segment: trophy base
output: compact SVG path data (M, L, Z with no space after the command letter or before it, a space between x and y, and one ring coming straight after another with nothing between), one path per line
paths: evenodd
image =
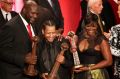
M76 69L77 69L81 67L83 67L83 65L78 65L73 67Z
M37 69L36 71L32 71L24 70L24 74L30 76L36 76L38 72L37 73Z

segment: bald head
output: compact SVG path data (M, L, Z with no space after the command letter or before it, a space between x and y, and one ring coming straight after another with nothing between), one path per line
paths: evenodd
M95 13L96 14L100 14L103 8L102 1L103 0L88 0L88 7L90 10L91 11Z

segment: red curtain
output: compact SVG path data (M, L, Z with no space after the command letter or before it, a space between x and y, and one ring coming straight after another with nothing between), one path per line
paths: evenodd
M59 1L61 8L64 19L64 34L62 35L66 36L69 31L74 31L75 33L76 30L81 17L81 12L82 14L80 4L80 0L59 0Z
M120 17L119 19L117 11L118 9L118 4L116 4L113 0L109 0L109 1L112 6L113 11L114 11L116 22L118 24L120 24Z

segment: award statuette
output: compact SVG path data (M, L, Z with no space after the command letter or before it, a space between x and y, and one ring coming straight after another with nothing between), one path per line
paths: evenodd
M77 48L76 44L78 40L78 38L75 34L75 33L71 31L69 32L68 33L68 37L67 38L69 39L71 46L71 50L73 54L74 64L74 68L78 69L77 68L82 67L82 65L80 65L80 62L77 50Z

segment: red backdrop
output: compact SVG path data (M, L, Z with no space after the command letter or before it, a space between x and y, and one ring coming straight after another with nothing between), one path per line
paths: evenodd
M80 4L80 0L59 0L59 1L61 8L64 19L64 35L65 35L69 32L67 31L71 31L71 30L75 32L76 30L81 17L81 13Z

